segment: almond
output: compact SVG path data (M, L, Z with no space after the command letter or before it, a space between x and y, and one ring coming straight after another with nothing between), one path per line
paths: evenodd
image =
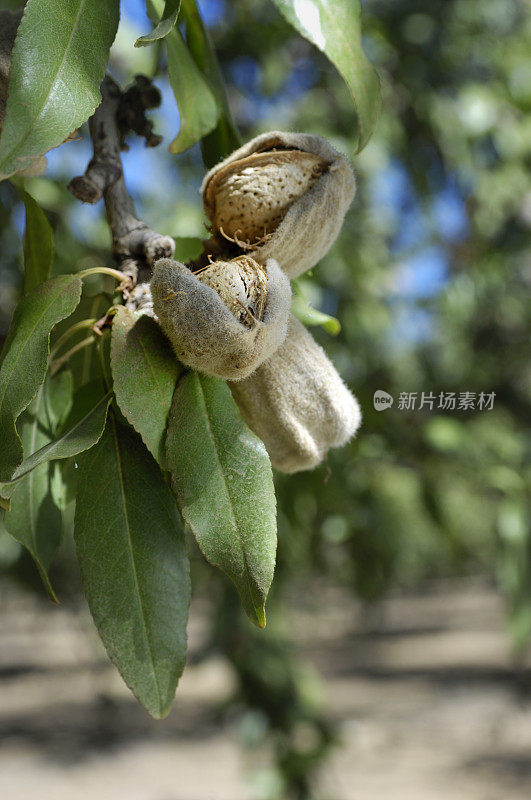
M241 256L229 261L215 261L194 274L204 284L209 286L217 292L224 303L242 324L249 328L253 328L262 318L267 298L267 276L264 268L248 256Z
M263 240L277 228L289 207L311 187L327 168L327 162L318 155L295 149L255 153L238 161L229 164L214 175L206 187L205 202L207 213L212 221L214 234L223 236L241 245L253 246Z
M249 257L243 256L236 259L211 263L194 272L182 263L169 259L161 259L156 262L150 285L154 312L163 331L171 343L178 360L190 368L222 379L236 381L246 378L277 350L285 339L291 302L291 290L289 280L274 260L270 258L262 268Z
M209 254L230 252L232 257L245 253L262 265L272 257L291 280L314 266L328 251L338 235L346 212L355 194L355 177L349 162L322 137L303 133L272 131L257 136L214 166L205 176L202 186L204 208L211 225L212 236L207 244Z

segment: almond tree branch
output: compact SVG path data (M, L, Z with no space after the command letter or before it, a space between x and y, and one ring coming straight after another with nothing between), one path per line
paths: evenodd
M157 258L172 257L176 244L171 237L159 234L137 217L133 202L125 184L120 151L126 149L125 138L130 129L146 138L146 146L152 147L160 143L161 137L152 134L152 123L145 118L145 110L158 106L161 100L158 91L145 76L137 76L132 86L124 92L108 74L101 84L102 102L88 122L94 154L83 175L73 178L68 187L72 194L83 202L95 203L104 196L107 220L112 234L112 250L113 256L121 271L131 276L133 283L140 277L147 278ZM139 270L143 272L144 276L139 276Z

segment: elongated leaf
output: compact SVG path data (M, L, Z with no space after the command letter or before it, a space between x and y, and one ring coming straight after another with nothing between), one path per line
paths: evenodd
M183 533L174 500L155 461L134 432L118 424L110 413L105 431L97 445L79 457L79 470L75 522L75 538L83 586L93 618L110 657L135 695L154 717L160 718L169 711L178 680L184 668L186 645L186 628L190 595L189 569Z
M276 504L270 463L263 444L245 425L227 386L224 381L190 372L181 379L175 393L167 436L167 457L173 485L183 516L190 526L207 560L219 567L231 578L239 592L244 608L251 619L261 627L265 627L265 602L274 572L276 543Z
M0 180L30 165L33 158L60 144L93 113L100 101L99 86L104 76L110 47L116 34L119 14L119 0L28 0L14 46L6 111L0 144Z
M186 37L189 50L196 64L209 81L214 93L220 109L220 116L214 129L204 137L201 143L203 160L207 169L227 156L242 144L239 133L233 121L229 105L224 81L210 36L199 14L195 0L183 0L182 5L186 26Z
M78 454L92 447L100 438L104 429L108 406L113 396L109 393L76 423L60 437L51 441L27 457L14 472L11 480L0 485L1 492L5 495L5 490L11 488L14 484L41 464L48 461L68 458Z
M54 254L54 246L53 231L44 212L36 201L27 192L21 191L25 206L26 216L26 222L24 236L24 266L25 270L24 281L24 292L27 293L41 283L47 280L49 276Z
M181 0L166 0L163 14L161 20L149 34L139 37L135 42L135 47L140 47L147 46L165 37L172 29L176 24L180 8Z
M73 391L73 378L71 372L65 369L58 374L52 379L47 376L42 386L43 394L41 400L43 407L40 411L40 416L45 418L45 426L37 415L31 415L35 423L40 425L41 433L46 432L47 436L42 440L47 443L51 441L57 433L70 411L72 405ZM7 498L11 496L17 484L14 480L0 484L0 494ZM27 457L32 458L29 454L33 452L26 444L24 450Z
M165 468L165 434L175 386L181 367L174 354L168 341L154 320L145 316L139 317L124 307L119 307L113 321L111 345L111 364L114 390L120 410L141 436L144 442L161 467Z
M73 376L70 370L66 368L62 370L51 379L46 381L46 393L45 397L46 405L46 409L51 428L54 433L60 432L72 409L74 385Z
M180 153L192 146L216 126L220 111L214 94L207 80L196 65L178 28L174 27L165 39L168 55L168 70L170 82L177 102L180 118L180 128L177 136L170 145L170 153ZM158 20L163 9L161 0L149 0L148 6Z
M96 405L103 401L107 391L102 380L100 369L100 377L86 383L76 390L73 399L72 408L66 420L62 423L60 433L71 429L84 417L92 411ZM52 481L52 491L59 490L54 494L57 504L64 509L69 503L75 500L77 491L77 476L78 470L77 457L74 456L65 460L58 461L55 465L54 481Z
M60 510L54 500L52 489L52 472L50 463L42 463L11 487L11 509L4 520L8 532L30 552L35 561L49 595L55 602L57 599L49 579L47 572L60 544L62 533L62 518ZM33 401L21 417L20 426L24 450L29 453L34 453L49 443L55 435L57 423L60 418L62 409L68 406L71 401L72 381L65 378L66 372L44 382Z
M212 90L195 64L178 29L174 28L170 35L166 38L168 53L168 70L170 81L178 106L180 117L180 127L178 135L171 143L169 148L172 153L176 154L184 151L192 146L215 128L219 115L219 109Z
M81 279L75 275L67 275L54 278L38 286L22 298L15 310L10 330L3 350L0 371L0 481L9 480L14 470L23 459L22 445L15 426L16 419L33 398L44 379L48 361L50 332L55 324L71 314L79 302L81 290Z
M303 36L324 52L340 73L349 87L357 111L359 132L358 143L358 151L362 150L370 139L377 120L381 101L378 75L364 54L361 43L361 7L360 0L274 0L275 5L291 25Z
M63 368L50 380L46 381L45 386L47 390L47 411L55 439L59 436L62 432L73 406L74 378L71 369ZM51 491L55 504L63 511L66 507L66 489L62 475L62 460L51 464Z

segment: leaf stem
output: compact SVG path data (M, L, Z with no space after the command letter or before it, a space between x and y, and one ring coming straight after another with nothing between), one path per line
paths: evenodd
M120 281L126 281L130 279L130 276L125 273L115 269L108 267L94 267L83 270L78 273L81 278L83 279L88 276L94 274L104 274L109 275L115 278Z
M90 319L85 319L76 323L66 330L53 345L50 352L50 360L54 357L57 352L68 339L76 333L91 327L97 322L97 318Z
M86 347L95 342L95 336L89 336L75 345L62 356L56 359L50 363L50 374L51 376L55 375L64 364L76 353Z
M87 383L89 379L91 362L93 353L93 351L87 350L84 355L83 361L82 374L82 384ZM102 299L102 295L97 295L93 300L90 309L90 315L97 313L100 304ZM101 317L97 317L96 320L100 318Z

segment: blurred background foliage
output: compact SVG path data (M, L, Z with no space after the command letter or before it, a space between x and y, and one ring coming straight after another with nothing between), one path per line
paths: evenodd
M517 649L525 646L531 633L531 541L529 522L531 361L529 355L531 264L531 17L526 0L367 0L363 3L364 49L382 77L383 108L376 132L366 149L356 157L356 116L348 90L330 62L290 28L271 3L260 0L204 0L199 5L218 52L234 118L244 139L273 128L301 130L323 135L353 160L359 188L339 241L302 284L315 307L340 319L342 330L335 338L317 327L313 331L361 402L365 422L355 442L330 454L327 464L311 473L277 477L279 508L278 564L266 633L254 632L237 607L232 589L198 558L193 560L196 593L206 589L213 599L212 648L223 651L238 675L241 728L251 747L268 740L275 758L257 793L262 797L311 797L311 770L320 763L335 737L319 704L313 677L297 661L288 644L291 635L282 611L294 596L319 606L319 585L332 581L371 603L386 592L413 589L431 577L486 573L496 580L507 601L508 621ZM138 72L154 75L163 95L162 107L152 116L165 144L152 151L133 139L124 158L126 179L141 215L153 228L178 237L202 236L204 224L198 189L204 170L198 145L178 158L166 151L178 128L178 116L159 48L132 48L135 38L151 29L140 1L123 0L121 26L112 53L112 74L125 83ZM82 172L91 153L86 130L80 139L49 153L46 177L26 180L26 189L42 203L55 229L56 274L107 262L110 239L100 206L81 206L65 189L71 177ZM1 213L0 335L4 337L21 285L21 235L24 224L23 206L14 186L0 185ZM492 411L398 410L399 392L465 392L496 392ZM0 546L5 570L33 580L32 566L3 531ZM69 535L54 578L63 594L77 590ZM396 403L386 411L374 411L372 397L379 388L393 395Z

